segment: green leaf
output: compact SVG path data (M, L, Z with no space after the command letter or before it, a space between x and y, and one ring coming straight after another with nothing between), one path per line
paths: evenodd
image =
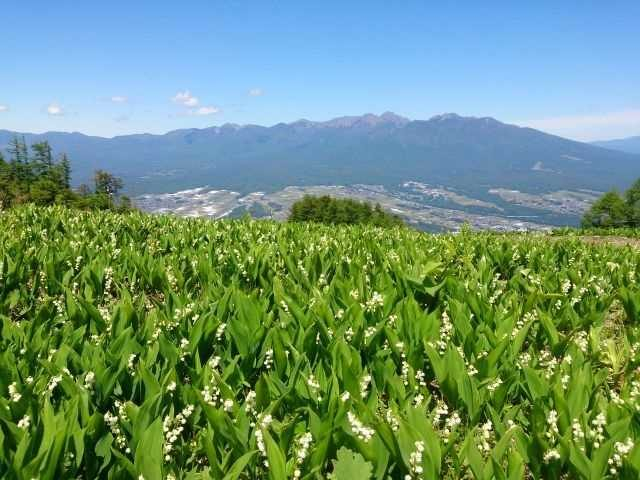
M286 471L286 462L285 457L282 451L265 428L263 432L269 465L269 477L273 480L278 480L287 478Z
M525 366L524 371L526 380L529 393L534 401L539 398L548 395L548 385L543 382L535 370Z
M163 446L164 441L161 421L159 417L146 429L139 442L136 448L135 455L135 467L139 474L143 475L145 479L158 479L162 478Z
M227 472L223 480L234 480L238 479L243 472L246 466L251 460L256 453L256 451L251 451L238 458Z
M337 460L333 460L333 471L329 476L330 479L335 480L371 480L373 469L371 463L367 462L359 453L356 453L342 446L337 453Z

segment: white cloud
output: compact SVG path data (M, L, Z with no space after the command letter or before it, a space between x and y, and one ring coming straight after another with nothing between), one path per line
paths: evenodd
M115 103L126 103L128 100L129 99L125 96L116 95L111 97L111 101Z
M6 105L4 105L0 104L0 112L5 112L9 110L8 106Z
M62 107L56 103L52 103L46 107L48 108L46 109L48 114L54 116L61 116L65 113L64 112Z
M197 97L192 96L189 90L185 90L184 92L178 92L172 99L173 102L180 104L187 107L195 107L200 103Z
M219 109L215 107L211 106L203 106L199 108L188 111L191 115L204 116L218 113Z
M252 88L254 89L250 89L248 93L249 93L250 96L259 96L263 95L264 91L260 88Z
M551 117L515 122L517 124L534 128L558 135L582 141L589 141L640 135L640 109L629 109L625 110L586 115L574 115Z

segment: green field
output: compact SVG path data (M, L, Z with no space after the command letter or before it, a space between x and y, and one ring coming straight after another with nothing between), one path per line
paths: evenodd
M0 478L90 478L175 479L332 478L342 480L380 479L495 478L639 478L640 447L635 446L640 430L639 253L629 247L586 244L576 236L503 235L463 232L457 235L428 235L404 228L342 227L250 221L189 220L139 214L89 213L58 208L22 207L0 215Z

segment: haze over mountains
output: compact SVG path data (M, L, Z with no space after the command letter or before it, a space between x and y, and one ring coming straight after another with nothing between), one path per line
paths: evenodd
M407 182L441 188L481 203L463 205L465 210L482 209L492 203L504 210L504 215L530 213L531 199L514 201L509 191L541 197L561 191L597 193L614 187L624 188L640 175L640 156L595 145L573 141L531 129L503 123L489 117L464 117L451 113L436 116L428 120L411 120L388 112L381 115L346 116L322 122L303 120L270 126L224 124L218 127L176 130L163 135L140 134L103 138L74 133L49 132L44 134L22 134L28 143L48 139L56 152L66 152L71 157L75 183L86 182L96 168L103 168L123 177L131 194L165 193L205 186L246 194L253 192L276 192L289 186L378 185L392 191ZM0 149L4 149L16 132L0 130ZM565 213L556 211L549 223L562 223ZM579 212L570 213L569 223L578 221ZM439 201L456 198L436 195Z
M640 135L626 138L592 142L592 144L602 147L621 151L634 154L640 154Z
M639 157L561 138L528 128L505 124L491 118L462 117L455 114L438 115L428 120L410 120L388 112L379 116L370 114L337 118L324 122L301 120L289 124L281 123L270 127L228 124L212 128L175 130L163 135L140 134L103 138L74 133L49 132L42 134L23 134L29 143L47 139L56 152L67 152L73 163L75 182L82 182L90 178L94 169L101 167L123 176L128 186L136 192L170 191L204 184L247 192L255 190L274 190L288 185L378 183L386 185L411 180L470 188L481 186L509 187L534 191L564 188L582 188L600 190L626 186L640 171ZM15 132L0 131L0 148L4 149Z

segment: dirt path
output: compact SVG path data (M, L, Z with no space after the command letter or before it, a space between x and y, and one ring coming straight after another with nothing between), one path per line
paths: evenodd
M640 249L640 239L624 237L614 236L582 236L578 238L587 243L594 244L608 244L622 247L626 246L630 246L637 249Z

